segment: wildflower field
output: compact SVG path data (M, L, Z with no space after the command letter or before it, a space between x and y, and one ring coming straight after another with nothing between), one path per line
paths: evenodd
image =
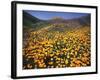
M23 69L35 69L52 68L57 68L74 67L83 67L90 66L91 64L91 35L90 28L89 26L75 27L69 29L62 26L60 26L61 29L56 29L55 31L53 27L52 31L50 27L53 25L49 26L51 25L48 26L40 29L39 30L27 29L27 32L23 34L27 35L27 37L23 37ZM61 28L62 29L64 30L62 32Z

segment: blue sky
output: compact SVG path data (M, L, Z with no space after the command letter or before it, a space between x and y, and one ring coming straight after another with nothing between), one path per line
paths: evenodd
M44 20L48 20L53 18L54 17L60 17L64 19L70 19L77 18L88 15L87 13L79 13L65 12L57 12L45 11L41 11L27 10L23 10L25 11L33 16L34 16L40 19Z

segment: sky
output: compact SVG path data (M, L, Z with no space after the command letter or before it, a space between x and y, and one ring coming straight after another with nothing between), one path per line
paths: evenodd
M70 19L77 18L88 15L87 13L79 13L65 12L57 12L45 11L41 11L27 10L23 10L25 11L33 16L34 16L42 20L48 20L53 18L54 17L59 17L65 19Z

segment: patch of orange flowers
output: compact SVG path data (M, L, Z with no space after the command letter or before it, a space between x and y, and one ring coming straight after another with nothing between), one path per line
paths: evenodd
M23 69L30 69L51 68L56 68L73 67L83 67L90 66L91 64L91 54L90 54L91 52L90 47L91 49L90 27L79 27L81 28L72 29L68 31L61 32L57 31L48 31L42 30L42 32L38 31L30 31L29 36L27 40L25 40L25 44L26 43L23 48Z

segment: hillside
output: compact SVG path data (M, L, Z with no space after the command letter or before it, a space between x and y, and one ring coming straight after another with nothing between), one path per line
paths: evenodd
M23 12L23 26L33 27L32 26L32 25L41 21L41 20L35 17L24 11Z

